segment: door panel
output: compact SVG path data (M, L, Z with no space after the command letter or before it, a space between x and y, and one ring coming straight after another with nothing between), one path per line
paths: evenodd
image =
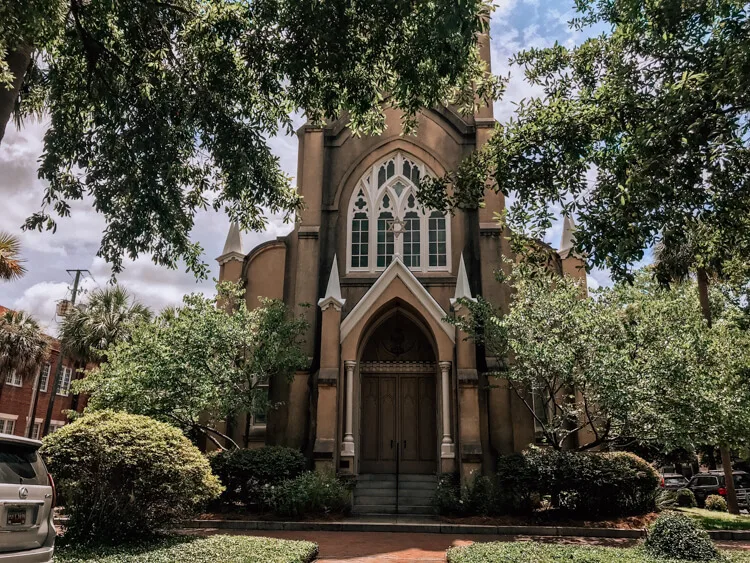
M400 420L401 460L406 462L419 460L419 377L400 377L400 384L401 416Z
M435 377L431 375L399 374L363 375L361 381L361 443L360 472L365 473L431 473L436 472L436 426Z
M397 428L397 396L396 391L397 377L379 377L380 389L380 459L387 462L393 462L393 466L392 471L395 471Z

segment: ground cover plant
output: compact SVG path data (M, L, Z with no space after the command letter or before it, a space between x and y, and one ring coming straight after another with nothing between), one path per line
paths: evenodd
M204 538L171 536L152 541L113 547L80 548L69 545L56 549L55 556L55 563L159 563L170 562L193 563L306 563L313 560L317 553L317 544L305 541L293 541L259 537L248 537L219 535Z
M642 548L619 548L580 546L553 545L530 542L491 542L487 543L475 543L469 546L455 547L447 551L447 563L525 563L529 562L540 563L678 563L679 560L661 559L651 556ZM730 563L750 563L750 553L726 551L721 554Z
M679 508L678 511L688 516L694 520L707 530L750 530L750 515L734 515L724 512L718 512L695 508Z

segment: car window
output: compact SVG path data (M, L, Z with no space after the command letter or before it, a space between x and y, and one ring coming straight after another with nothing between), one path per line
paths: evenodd
M45 467L34 446L20 444L0 442L0 483L7 484L48 485L48 480Z
M713 486L717 485L717 481L716 478L712 477L698 477L695 481L695 485L698 486Z
M674 485L684 484L685 483L685 479L684 478L676 477L668 477L670 478L665 478L665 484Z
M750 488L750 475L734 475L734 482L736 488L745 489Z

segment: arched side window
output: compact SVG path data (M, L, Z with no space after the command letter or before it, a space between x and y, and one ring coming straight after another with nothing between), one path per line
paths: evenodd
M371 167L358 182L352 194L348 214L347 253L346 272L376 272L385 269L396 255L400 256L404 264L415 272L446 271L450 270L450 222L445 214L428 209L421 205L417 198L417 188L420 178L430 176L431 172L421 162L398 151Z

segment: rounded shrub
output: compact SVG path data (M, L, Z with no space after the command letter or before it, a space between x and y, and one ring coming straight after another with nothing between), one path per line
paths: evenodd
M444 473L439 478L435 492L432 498L432 504L436 512L441 515L460 515L466 512L461 496L461 491L460 478L458 473Z
M64 512L69 518L65 537L80 542L112 543L150 535L159 529L175 524L192 515L203 505L220 494L223 488L211 471L208 461L201 453L178 429L144 416L108 411L103 411L84 416L45 438L41 452L65 501Z
M305 456L301 451L293 448L277 446L267 446L255 449L237 449L214 453L210 457L211 467L226 489L221 499L228 502L240 502L247 504L257 502L260 490L263 486L276 484L288 479L293 479L305 471L307 463Z
M727 502L722 496L718 495L709 495L706 499L705 503L705 507L707 510L721 512L728 512L728 507Z
M692 508L697 507L697 502L694 493L689 489L685 488L681 488L676 491L676 499L678 507L688 508Z
M678 514L665 514L658 517L649 530L645 543L646 550L657 558L699 561L710 561L718 558L718 552L705 530L698 528L691 518Z

